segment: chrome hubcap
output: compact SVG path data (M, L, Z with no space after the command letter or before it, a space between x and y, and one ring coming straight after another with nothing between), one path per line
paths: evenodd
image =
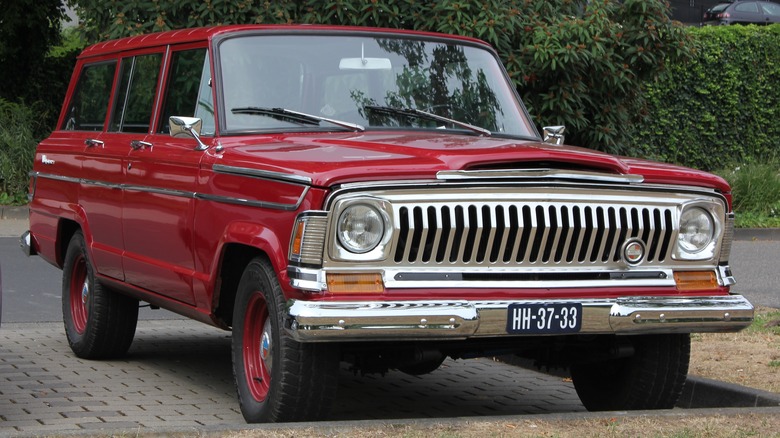
M260 344L260 350L261 358L264 363L265 367L269 374L270 374L272 367L272 348L271 327L270 320L266 320L263 329Z
M85 281L82 287L81 296L81 300L82 304L86 306L88 300L89 294L89 285L88 281Z

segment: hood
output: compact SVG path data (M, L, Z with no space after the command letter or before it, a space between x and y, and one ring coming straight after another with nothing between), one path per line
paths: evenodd
M221 138L224 150L219 164L292 174L310 178L314 186L325 187L350 182L404 179L435 179L437 172L445 170L516 169L551 168L582 170L614 174L635 174L644 176L646 182L703 186L728 191L728 186L722 179L706 173L671 165L615 156L585 148L551 145L543 142L491 137L481 137L423 132L386 132L323 134L289 134L283 135Z

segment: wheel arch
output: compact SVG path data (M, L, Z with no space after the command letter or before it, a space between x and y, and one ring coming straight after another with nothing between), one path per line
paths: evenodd
M233 313L238 284L244 270L251 260L257 257L269 258L264 251L257 247L240 243L228 243L223 246L221 260L219 267L218 280L214 298L214 315L227 326L232 326Z
M215 279L211 306L215 317L228 326L232 326L232 318L237 287L244 270L251 260L257 257L262 257L271 263L284 289L285 276L279 274L286 272L287 260L287 240L279 238L278 234L261 224L238 221L229 225L223 234L215 263L216 271L213 275Z
M56 250L56 258L57 266L61 268L63 267L66 253L70 242L74 234L79 231L85 232L85 240L89 241L90 240L81 224L76 221L71 219L61 218L58 224ZM87 250L89 253L89 244Z

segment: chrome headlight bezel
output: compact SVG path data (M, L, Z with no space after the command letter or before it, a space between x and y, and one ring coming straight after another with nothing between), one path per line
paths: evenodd
M389 203L381 199L366 197L358 197L349 199L344 199L335 203L332 217L330 247L329 253L333 260L344 261L372 261L387 259L392 233L391 207ZM360 214L373 215L380 229L370 230L378 235L374 238L369 239L369 244L362 246L350 239L345 228L351 226L346 222L354 220L354 216L349 215L356 212Z
M673 259L687 261L717 260L723 235L725 222L725 208L721 203L713 201L693 201L681 205L678 218L678 230L674 248L672 255Z

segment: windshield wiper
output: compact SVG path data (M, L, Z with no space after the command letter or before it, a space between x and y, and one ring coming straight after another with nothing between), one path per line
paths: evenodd
M252 107L240 107L231 109L231 112L235 114L248 114L265 115L274 118L278 120L287 121L300 124L306 124L319 126L320 122L325 122L359 132L365 131L365 127L361 125L349 122L332 119L327 118L282 108Z
M399 108L384 106L365 105L364 109L374 112L420 118L447 123L470 130L483 136L491 136L492 132L484 128L460 121L417 109L409 108Z

